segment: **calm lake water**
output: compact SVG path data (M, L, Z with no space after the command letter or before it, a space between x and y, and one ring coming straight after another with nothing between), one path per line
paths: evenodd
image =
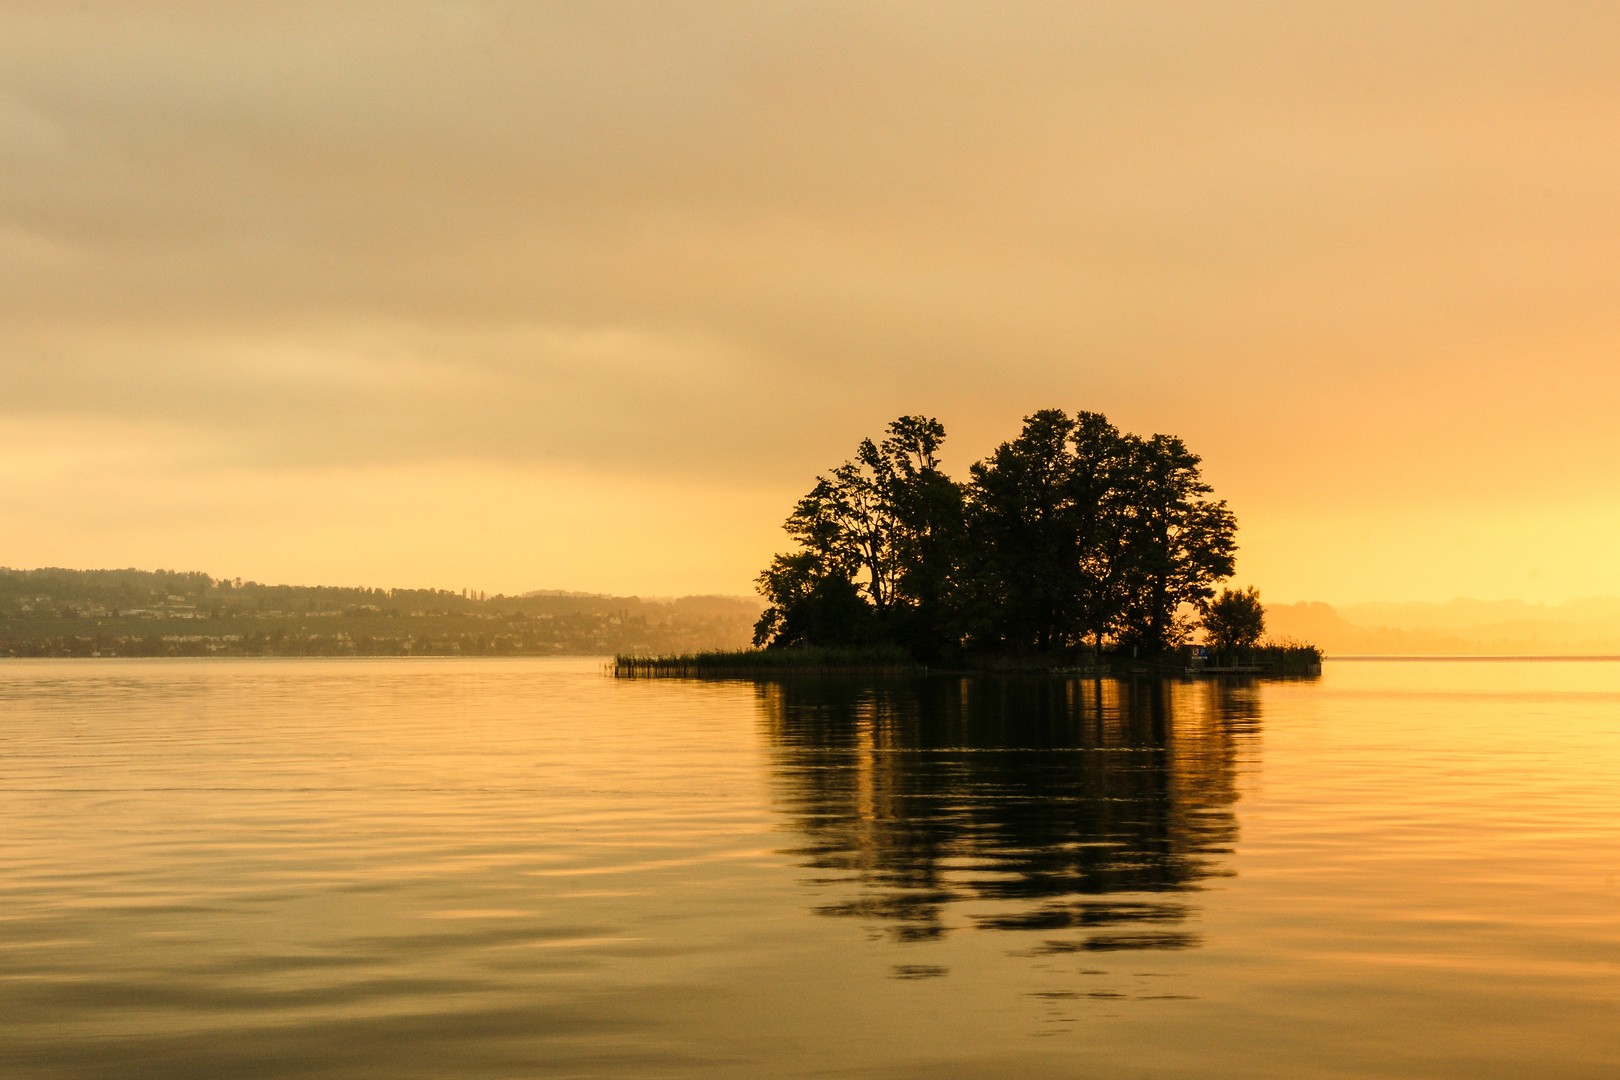
M0 1076L32 1077L1460 1077L1617 1077L1620 1064L1620 663L1330 662L1319 680L1240 685L977 679L723 683L610 680L596 660L0 662Z

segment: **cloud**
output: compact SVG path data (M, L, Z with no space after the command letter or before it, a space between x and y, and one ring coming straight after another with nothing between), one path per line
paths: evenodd
M0 18L0 417L76 430L185 432L175 470L426 469L478 461L497 469L581 470L629 484L709 482L753 492L794 488L899 412L928 411L946 420L957 469L1013 433L1022 414L1050 405L1101 409L1131 430L1182 433L1256 522L1305 513L1348 530L1371 509L1452 492L1506 513L1537 498L1585 499L1620 450L1613 423L1620 271L1620 76L1612 62L1620 15L1601 4L1532 9L1378 3L1326 10L1279 3L646 5L281 3L10 4Z

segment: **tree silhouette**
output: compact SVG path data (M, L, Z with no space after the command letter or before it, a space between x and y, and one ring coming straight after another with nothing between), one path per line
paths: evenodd
M756 628L756 644L865 644L879 624L887 638L927 637L934 627L949 621L943 606L949 596L962 515L961 489L939 470L937 454L946 434L937 419L905 415L890 424L884 441L862 440L854 458L822 476L789 516L783 527L801 548L797 553L777 556L758 580L759 591L771 602ZM851 597L868 604L872 618L862 621L848 605ZM841 641L827 640L842 625L854 635Z
M1253 646L1265 632L1264 609L1257 589L1252 586L1245 590L1223 589L1221 595L1211 604L1202 622L1211 646L1220 651L1225 651Z
M1100 414L1046 409L1028 416L1019 435L970 468L970 482L961 485L942 473L937 459L945 428L932 418L906 415L891 423L883 441L862 440L853 458L820 478L783 525L799 549L776 557L757 582L770 604L756 628L756 646L898 644L923 659L963 649L1051 654L1087 645L1100 650L1105 639L1157 653L1184 640L1195 621L1185 610L1204 611L1216 583L1233 573L1235 518L1199 475L1200 460L1177 438L1158 434L1147 440L1120 432Z
M1157 652L1183 642L1194 624L1178 612L1184 604L1203 610L1216 584L1234 571L1236 521L1224 502L1205 499L1214 490L1199 477L1200 458L1188 451L1180 439L1157 434L1149 440L1133 440L1130 467L1129 518L1121 557L1124 568L1124 602L1117 633L1119 643Z

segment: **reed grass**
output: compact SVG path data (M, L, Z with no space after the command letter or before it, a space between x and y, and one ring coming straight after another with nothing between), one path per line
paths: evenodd
M620 678L655 677L724 678L770 677L789 675L909 675L926 673L926 667L917 664L906 650L894 647L841 649L805 648L725 650L662 656L615 655L611 673Z
M1257 668L1267 674L1319 674L1323 655L1317 646L1287 640L1269 641L1253 646L1210 653L1209 666L1216 669L1231 666L1246 668Z

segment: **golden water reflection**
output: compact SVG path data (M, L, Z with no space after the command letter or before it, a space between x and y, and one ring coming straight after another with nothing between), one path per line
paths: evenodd
M1211 879L1232 873L1226 858L1238 834L1236 776L1243 756L1259 737L1261 697L1256 687L1244 684L938 678L876 685L848 680L796 680L760 684L757 693L779 807L797 838L787 852L815 874L808 883L837 897L814 908L821 915L864 919L899 941L924 942L965 930L1027 932L1033 953L1190 948L1200 944L1193 895Z

